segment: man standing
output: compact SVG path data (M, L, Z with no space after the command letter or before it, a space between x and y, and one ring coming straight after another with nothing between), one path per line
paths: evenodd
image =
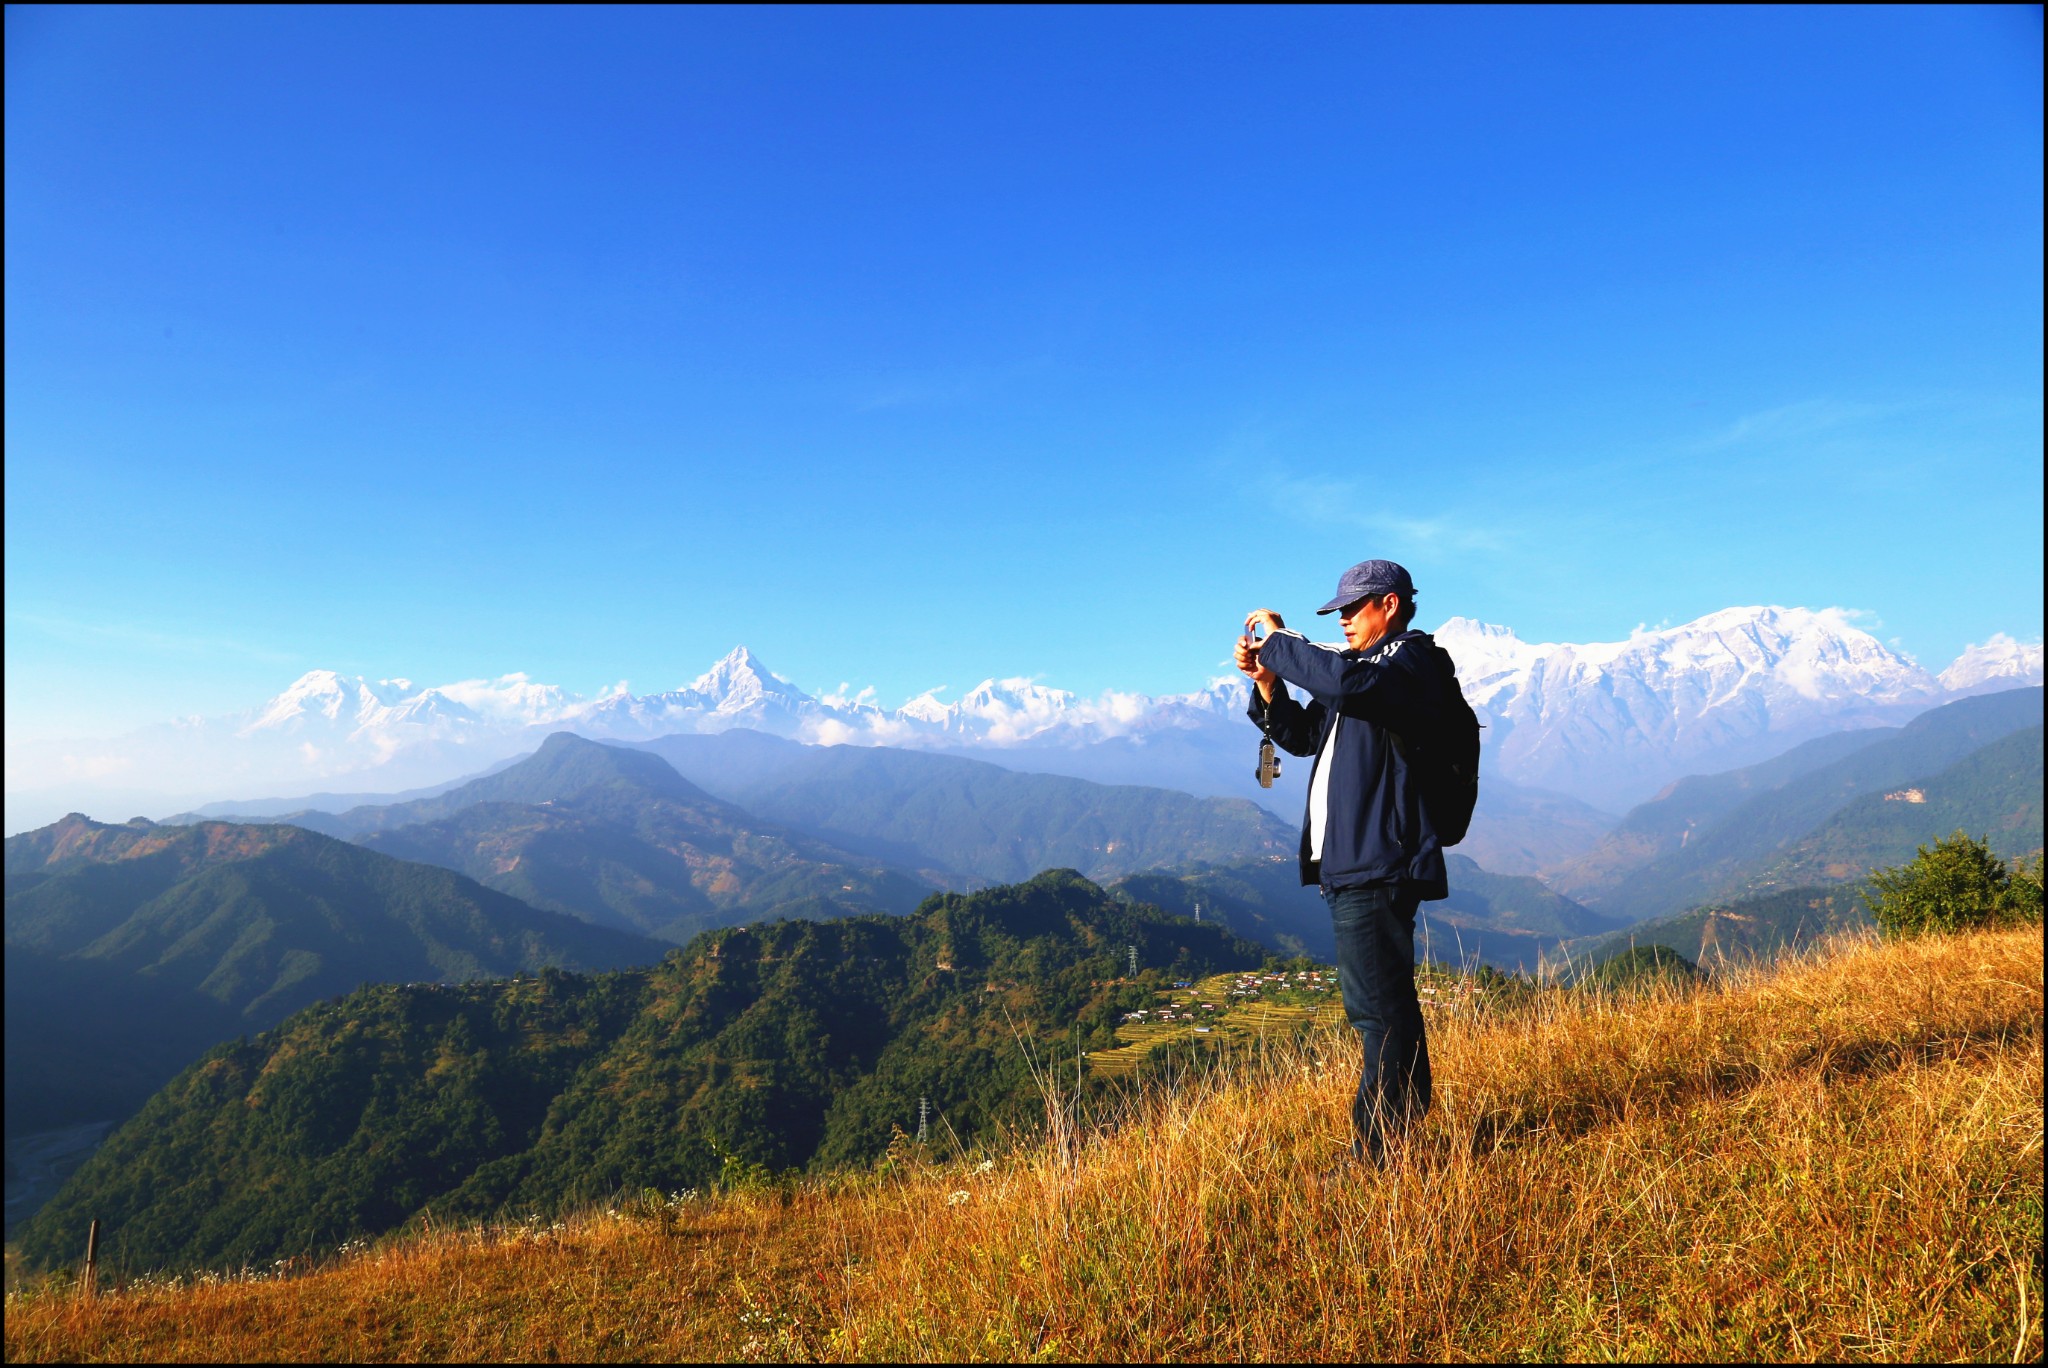
M1245 628L1262 625L1269 634L1261 644L1240 637L1235 663L1255 684L1248 713L1277 746L1297 756L1315 755L1300 850L1302 883L1319 886L1333 916L1339 982L1347 1017L1362 1039L1363 1061L1353 1111L1355 1157L1379 1165L1386 1163L1389 1146L1422 1117L1430 1103L1430 1071L1424 1025L1414 980L1414 928L1419 902L1449 896L1441 841L1423 801L1422 779L1411 765L1421 739L1440 734L1446 688L1457 687L1449 657L1425 634L1411 630L1416 592L1405 568L1377 558L1349 568L1319 615L1337 611L1347 647L1317 644L1285 628L1279 615L1263 608L1248 615ZM1311 700L1304 708L1284 685L1301 687Z

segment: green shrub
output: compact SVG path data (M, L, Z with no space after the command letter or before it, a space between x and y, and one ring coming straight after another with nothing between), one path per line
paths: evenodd
M1905 936L2035 922L2042 919L2043 896L2041 856L2009 866L1992 852L1987 843L1959 830L1931 846L1921 845L1914 860L1892 869L1874 871L1861 893L1881 932L1889 936Z
M1652 943L1632 947L1611 957L1594 967L1588 981L1608 989L1645 988L1662 984L1685 985L1698 979L1697 965L1666 945Z

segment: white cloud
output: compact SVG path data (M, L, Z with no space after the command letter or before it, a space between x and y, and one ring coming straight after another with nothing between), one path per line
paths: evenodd
M816 725L808 739L820 745L835 746L846 744L860 744L867 734L863 731L837 719L825 719Z
M877 691L873 686L865 686L856 692L848 682L841 682L836 690L820 695L818 701L830 707L839 708L850 708L879 706L876 701L878 696Z
M1442 553L1502 553L1517 542L1513 534L1501 526L1478 523L1468 515L1451 518L1409 517L1382 507L1387 496L1363 488L1353 479L1261 474L1255 486L1264 490L1275 512L1309 524L1355 528L1390 544L1384 548L1397 556Z
M1881 405L1824 399L1813 399L1788 404L1741 417L1718 432L1697 441L1692 450L1703 453L1751 445L1772 445L1792 441L1803 441L1844 428L1859 425L1903 411L1908 405L1899 404Z
M534 684L525 672L513 672L492 680L471 679L438 686L425 692L436 693L481 715L495 719L532 723L557 720L587 701L580 695L570 693L554 685Z

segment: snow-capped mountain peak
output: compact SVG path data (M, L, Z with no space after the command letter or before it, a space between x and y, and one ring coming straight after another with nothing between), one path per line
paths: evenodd
M1242 751L1246 681L1226 673L1191 693L1157 696L1108 690L1088 698L1021 677L989 677L951 704L937 688L890 709L845 684L820 699L775 674L741 645L686 687L637 697L621 684L587 697L516 674L421 687L408 678L368 679L325 669L308 671L248 714L180 722L106 744L53 743L31 761L63 776L151 764L188 785L320 784L346 774L357 786L430 784L530 748L550 730L568 729L596 739L632 740L743 727L810 742L985 748L1000 754L1097 753L1118 782L1157 782L1158 756L1238 757ZM1489 772L1520 784L1560 791L1620 811L1679 776L1746 765L1828 731L1902 722L1924 708L1961 695L2041 683L2043 647L2000 634L1969 648L1937 678L1836 610L1758 605L1725 609L1675 627L1639 628L1614 641L1583 643L1526 642L1506 627L1464 618L1446 620L1434 635L1457 662L1461 686L1487 726L1482 743ZM10 747L10 784L19 769Z
M937 697L944 687L929 690L906 703L897 712L899 717L912 721L942 728L947 727L954 720L955 710Z
M1064 690L1045 688L1026 678L1010 678L998 680L992 678L982 681L963 698L958 706L962 711L985 716L1004 716L1022 713L1051 717L1065 711L1074 701L1074 694Z
M887 715L877 714L895 739L904 739L901 733L964 736L998 744L1025 739L1070 720L1076 696L1066 691L1046 688L1026 678L985 679L954 704L945 703L938 697L944 687L928 690Z
M490 680L476 679L438 686L427 691L479 717L485 717L511 725L534 725L556 721L574 711L581 701L559 686L534 683L524 672L515 672Z
M267 731L297 730L309 725L355 725L407 697L413 691L409 680L389 680L372 683L359 676L344 676L333 670L319 669L308 671L261 707L241 732L242 736Z
M1524 643L1511 629L1461 617L1450 618L1432 634L1436 643L1450 654L1456 665L1462 690L1475 708L1483 706L1516 681L1546 655L1558 649L1555 645Z
M2003 632L1994 634L1984 643L1971 645L1937 677L1945 690L1957 693L1981 692L1993 688L2008 688L2042 683L2044 676L2044 648L2041 642L2026 644Z
M815 703L814 699L792 684L769 671L745 645L737 647L689 686L689 691L702 696L709 706L721 711L734 711L754 705L771 697L789 703Z
M1169 696L1160 700L1162 704L1176 705L1196 712L1234 719L1244 714L1248 704L1249 681L1244 675L1232 674L1212 678L1204 688L1190 693Z
M1922 707L1939 699L1941 687L1928 673L1860 628L1841 610L1754 606L1723 609L1677 627L1637 630L1623 641L1534 647L1494 632L1461 626L1438 636L1460 664L1461 685L1489 728L1487 744L1498 770L1524 783L1572 792L1615 807L1638 801L1678 772L1747 763L1826 730L1892 721L1897 709Z

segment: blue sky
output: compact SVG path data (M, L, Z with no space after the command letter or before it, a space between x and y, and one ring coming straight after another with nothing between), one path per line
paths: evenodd
M6 10L6 722L9 738L108 733L170 715L245 708L312 667L430 682L521 672L580 691L682 684L739 641L812 691L873 684L883 702L1013 674L1076 690L1184 691L1220 670L1242 613L1262 603L1305 618L1351 561L1390 555L1414 570L1425 623L1462 613L1544 640L1603 640L1741 603L1845 607L1934 670L1998 630L2038 640L2042 605L2042 35L2039 9L1344 10L45 9Z

